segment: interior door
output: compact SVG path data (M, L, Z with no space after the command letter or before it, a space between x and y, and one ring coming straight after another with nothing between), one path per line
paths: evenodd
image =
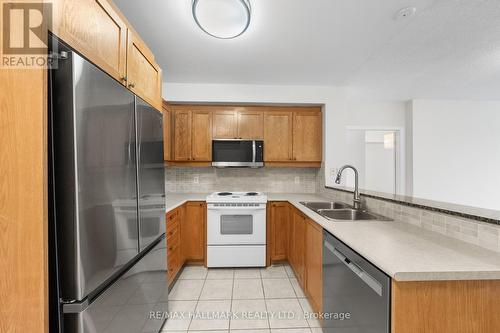
M163 154L163 117L161 112L157 110L140 98L136 96L137 149L138 166L137 171L139 198L138 202L139 208L139 246L141 251L165 233L165 195Z

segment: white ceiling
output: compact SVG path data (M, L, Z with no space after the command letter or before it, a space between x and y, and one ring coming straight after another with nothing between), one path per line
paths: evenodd
M364 94L393 99L434 98L500 99L500 0L252 0L252 22L247 32L234 40L218 40L203 33L196 25L191 15L191 0L114 0L150 47L164 71L164 79L169 82L184 83L215 83L238 84L348 86ZM417 6L417 14L409 19L398 20L394 17L398 10L407 6Z

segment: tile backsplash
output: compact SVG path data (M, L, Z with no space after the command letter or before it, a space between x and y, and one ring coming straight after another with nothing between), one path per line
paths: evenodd
M488 249L496 252L500 252L500 225L497 225L467 218L409 206L378 199L362 196L363 206L374 212L391 218L398 222L406 223L456 239ZM317 174L317 182L316 186L318 194L337 201L351 203L353 199L353 194L348 192L333 190L325 187L324 169L322 167Z
M276 168L242 169L192 168L170 167L165 170L166 191L180 193L208 193L216 191L260 191L272 193L316 193L329 199L348 203L352 202L353 197L352 193L325 188L325 177L324 168L319 169L309 168ZM362 196L364 206L374 212L391 218L398 222L406 223L500 253L500 225L496 225L462 217L409 206L369 197Z
M316 193L317 173L318 169L312 168L277 168L239 169L194 168L168 167L165 172L166 190L168 192L187 193L185 192L198 193L207 193L217 191L259 191L275 193Z

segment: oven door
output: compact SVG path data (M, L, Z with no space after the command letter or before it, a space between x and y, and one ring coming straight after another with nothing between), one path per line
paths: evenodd
M265 204L256 207L234 206L221 206L221 203L216 206L209 204L207 216L207 245L261 245L266 244L266 211Z

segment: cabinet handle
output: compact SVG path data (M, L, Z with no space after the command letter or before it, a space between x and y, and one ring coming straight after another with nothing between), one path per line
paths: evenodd
M127 78L128 79L126 75L121 77L120 76L120 80L124 82L127 82Z
M135 83L132 83L132 82L128 84L129 89L130 88L134 88L135 87Z

